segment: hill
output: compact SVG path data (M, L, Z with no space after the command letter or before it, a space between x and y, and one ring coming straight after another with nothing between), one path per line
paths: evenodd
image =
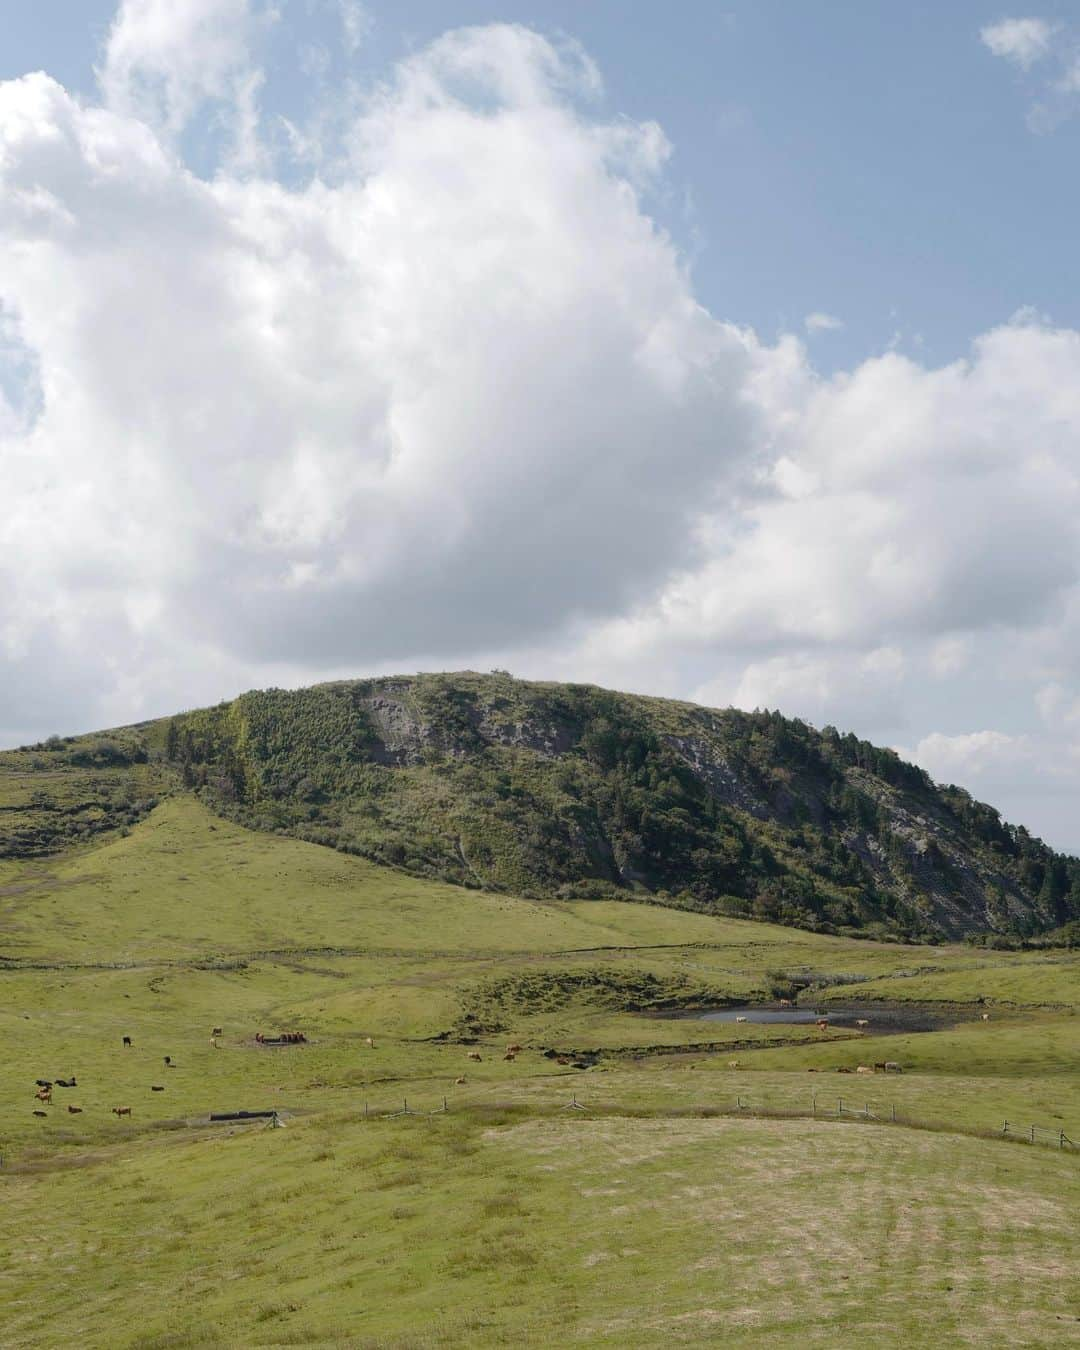
M773 921L826 932L925 939L1044 933L1080 917L1080 860L1060 855L959 788L938 786L920 769L858 738L768 712L746 713L607 691L592 686L526 682L498 673L425 675L331 683L297 691L254 691L221 705L89 737L58 739L0 755L0 859L40 857L141 819L161 797L182 788L196 791L213 810L253 829L295 836L421 876L492 891L561 899L635 898L708 913Z
M80 842L50 856L9 860L0 883L0 1236L5 1346L156 1350L235 1346L622 1345L834 1345L838 1329L870 1345L1071 1345L1080 1317L1072 1273L1080 1174L1069 1140L1080 1141L1080 953L878 943L619 900L534 900L419 878L292 837L254 833L213 813L189 791L172 788L152 746L131 772L159 776L167 797L136 822L85 836L89 798L65 794ZM800 1008L830 1011L833 1023L729 1020L800 992ZM211 1116L276 1108L286 1129ZM890 1017L934 1011L933 1030L889 1030ZM53 790L104 769L58 764ZM272 1049L256 1036L301 1030L306 1041ZM876 1060L900 1062L903 1072L855 1075ZM58 1081L52 1103L34 1095L40 1079ZM841 1016L855 999L866 1026Z

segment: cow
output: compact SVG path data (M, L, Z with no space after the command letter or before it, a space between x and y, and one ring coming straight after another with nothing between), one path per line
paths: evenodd
M75 1114L82 1113L83 1108L69 1104L67 1106L67 1110L69 1114Z
M131 1048L132 1044L132 1040L130 1036L126 1035L122 1037L122 1044L124 1048Z
M506 1046L506 1053L509 1055L515 1055L521 1053L523 1049L522 1045L516 1043L512 1043Z
M793 1007L793 1002L789 999L780 998L779 1001L779 1008L789 1008Z
M32 1114L37 1117L47 1118L48 1113L42 1110L35 1109Z
M41 1102L51 1104L52 1098L51 1088L40 1088L35 1094L35 1098Z
M861 1074L873 1074L874 1070L871 1066L865 1065L859 1065L856 1069L856 1073Z
M983 1013L981 1016L981 1020L986 1021L990 1021L990 1015L987 1013Z
M856 1027L863 1028L869 1025L869 1019L856 1019L855 1024Z
M732 1060L728 1062L729 1069L736 1070L739 1068L740 1062L737 1060Z
M736 1016L735 1021L738 1023L746 1023L748 1019L745 1015Z
M52 1081L46 1080L35 1080L36 1086L40 1088L51 1088L53 1085Z
M837 1073L846 1074L850 1074L854 1072L850 1067L838 1067L836 1070Z
M873 1066L874 1072L886 1072L887 1067L885 1062L875 1062Z
M132 1110L130 1106L124 1107L113 1107L111 1112L119 1118L125 1116L131 1116Z
M77 1086L77 1081L74 1076L70 1079L66 1079L58 1078L55 1082L57 1086L64 1088L71 1088Z
M516 1054L508 1052L503 1055L504 1061L513 1062L516 1060Z
M219 1048L218 1041L215 1036L211 1036L209 1040L209 1044L211 1048Z
M558 1056L556 1059L556 1063L561 1066L569 1066L571 1062L569 1058L564 1056Z
M902 1069L899 1063L892 1061L886 1061L884 1064L884 1072L888 1073L889 1072L901 1073Z
M481 1054L475 1051L469 1051L467 1057L471 1061L478 1062L482 1062L482 1058Z
M464 1075L457 1077L454 1081L456 1085L465 1085L467 1081L466 1077Z
M174 1068L176 1067L173 1063L170 1055L164 1055L163 1060L164 1066L168 1068Z
M829 1022L827 1018L818 1018L815 1023L816 1028L820 1030L825 1031L829 1029Z
M220 1027L213 1027L211 1033L211 1037L219 1037L223 1035L223 1029Z
M162 1085L151 1085L151 1092L161 1092L165 1091L165 1087Z

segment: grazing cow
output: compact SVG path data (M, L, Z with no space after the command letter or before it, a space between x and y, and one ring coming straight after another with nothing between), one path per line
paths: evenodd
M869 1019L856 1019L855 1023L856 1027L863 1028L869 1025Z
M817 1073L819 1070L813 1067L807 1068L807 1072L812 1073Z
M37 1117L47 1118L48 1113L42 1110L35 1109L32 1114Z
M130 1116L132 1113L131 1106L126 1107L116 1107L112 1108L112 1113L118 1116L118 1118L124 1116Z
M556 1063L561 1066L569 1066L571 1062L569 1058L564 1056L558 1056L556 1059Z
M479 1052L472 1051L468 1053L467 1058L471 1061L478 1062L482 1062L482 1057Z
M75 1114L82 1113L83 1108L68 1104L67 1109L68 1113Z
M54 1084L48 1080L35 1080L37 1088L51 1088Z
M73 1076L70 1080L60 1079L55 1080L56 1085L63 1088L71 1088L77 1086L77 1079Z
M132 1047L132 1042L131 1037L125 1035L122 1039L122 1043L123 1047L128 1048Z
M151 1092L163 1092L166 1088L162 1085L151 1085Z
M516 1054L508 1052L503 1056L504 1061L514 1062L516 1059Z
M815 1023L816 1028L820 1030L828 1030L829 1026L829 1022L827 1018L819 1018Z
M837 1073L850 1074L854 1071L849 1067L838 1067L836 1070Z
M220 1027L213 1027L211 1033L211 1037L219 1037L223 1035L223 1029Z
M902 1069L899 1063L892 1061L886 1061L884 1065L884 1072L888 1073L889 1072L901 1073Z
M516 1043L512 1043L506 1046L506 1053L509 1055L515 1055L521 1053L523 1049L522 1045Z
M40 1088L35 1094L35 1098L42 1102L51 1104L52 1098L51 1088Z
M859 1065L856 1069L856 1073L861 1074L873 1074L874 1071L872 1067L867 1065Z
M456 1085L465 1085L467 1081L466 1077L464 1075L457 1077L454 1081Z
M738 1060L733 1060L728 1062L728 1067L732 1070L738 1070L740 1063Z

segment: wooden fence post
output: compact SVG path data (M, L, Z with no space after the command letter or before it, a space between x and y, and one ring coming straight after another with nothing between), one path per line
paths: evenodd
M1030 1130L1030 1142L1034 1145L1035 1139L1036 1127L1033 1125L1031 1125Z
M842 1098L838 1098L838 1108L837 1112L838 1116L842 1116L843 1110Z

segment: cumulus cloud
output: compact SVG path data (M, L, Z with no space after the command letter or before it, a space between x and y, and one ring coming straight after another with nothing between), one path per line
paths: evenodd
M1056 31L1056 25L1044 19L1036 17L1008 18L980 29L980 37L984 45L995 55L1011 61L1026 71L1049 54L1053 37Z
M474 664L782 710L882 738L904 738L932 771L987 784L1006 762L1034 794L1041 754L1072 745L1080 675L1080 335L1027 312L976 339L967 359L935 368L893 351L823 379L794 335L771 346L699 305L681 254L648 213L670 149L660 127L609 115L598 70L580 48L510 24L453 32L411 55L334 128L333 170L300 183L275 178L258 107L259 46L275 11L252 0L202 0L188 7L124 0L105 45L99 101L78 100L43 73L0 84L0 451L6 492L0 530L0 738L108 724L222 697L243 687L392 669ZM196 173L184 147L206 121L227 128L226 152ZM806 317L806 331L829 331L825 312Z
M510 26L453 33L406 61L350 129L350 169L340 182L289 189L265 177L193 176L162 137L198 111L181 77L208 30L196 23L189 53L170 48L156 7L128 1L110 35L101 106L83 106L43 74L0 85L0 296L32 354L39 414L2 452L17 509L4 520L4 635L14 660L46 626L55 640L90 653L106 630L118 650L186 640L219 652L228 664L304 663L311 669L453 652L549 632L574 616L615 613L695 555L687 518L723 492L754 450L756 415L745 386L769 354L747 333L710 317L695 301L676 249L642 209L641 198L668 150L657 126L586 115L577 100L596 98L598 73L580 50ZM203 9L230 25L200 92L217 99L244 62L239 34L250 15L244 4ZM143 72L161 75L160 102L143 106Z

